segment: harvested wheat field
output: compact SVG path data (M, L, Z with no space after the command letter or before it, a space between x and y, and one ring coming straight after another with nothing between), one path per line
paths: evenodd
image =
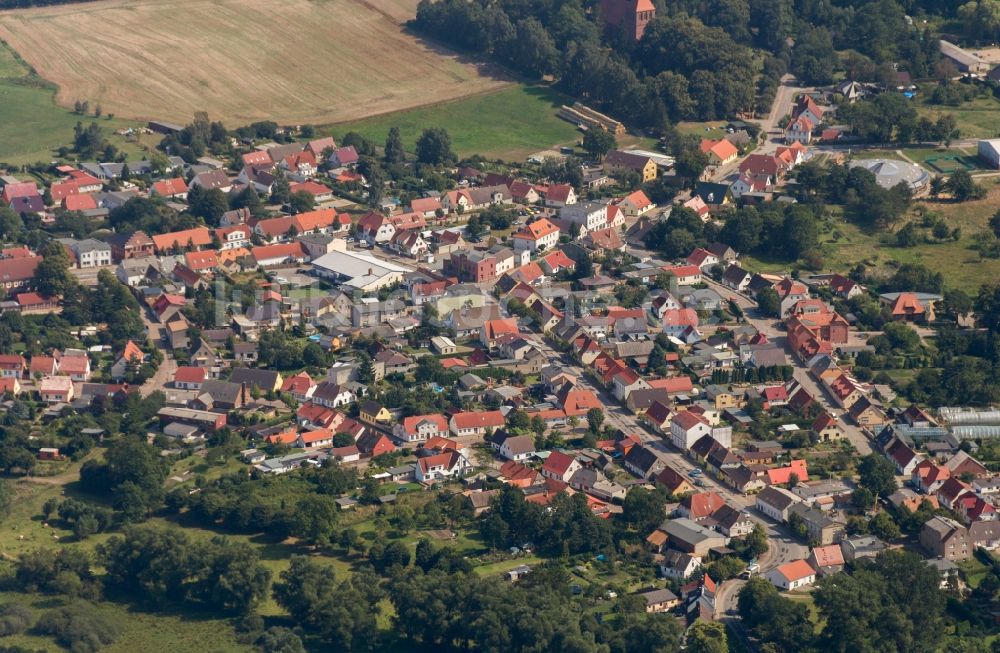
M414 15L417 0L108 0L99 2L0 12L0 38L14 48L41 76L60 87L55 100L65 107L83 99L121 117L186 122L195 111L207 111L210 117L234 126L268 118L284 124L340 122L495 90L509 82L487 70L404 31L403 23Z

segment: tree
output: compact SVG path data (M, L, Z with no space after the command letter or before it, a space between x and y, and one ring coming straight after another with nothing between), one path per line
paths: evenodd
M759 311L764 315L768 317L779 317L781 309L780 300L775 290L770 287L766 287L758 293L756 299Z
M946 289L943 295L942 306L943 314L954 319L964 316L973 310L973 300L965 292L960 289Z
M309 544L324 547L329 546L336 532L338 516L338 510L335 499L329 496L317 495L299 501L291 519L290 530L291 534Z
M861 486L867 489L877 497L885 497L896 491L897 485L894 465L886 458L876 453L872 453L862 458L858 465L859 481Z
M134 521L143 518L162 503L164 495L163 485L169 468L156 449L145 442L128 436L109 450L103 463L97 460L91 460L84 464L80 471L81 485L87 490L98 494L111 493L116 509L123 510L127 519Z
M588 410L586 417L588 423L588 427L591 432L596 433L600 431L604 421L604 413L602 409L597 407L595 407Z
M984 284L980 289L974 304L980 324L995 333L1000 332L1000 284L986 285Z
M8 482L4 479L0 479L0 517L8 515L14 498L14 494Z
M868 525L868 530L874 535L885 541L891 541L900 537L901 531L897 524L887 512L882 511L871 520Z
M50 610L42 614L35 627L39 633L53 636L60 644L75 653L94 653L116 641L120 635L120 629L91 606L81 603Z
M315 207L315 196L308 192L303 190L301 191L297 191L291 194L290 203L289 201L293 213L297 214L312 211Z
M719 622L697 621L688 632L687 643L687 653L728 653L728 638L725 625Z
M255 643L258 649L263 653L307 653L300 637L293 631L283 627L277 626L273 626L267 630L257 639Z
M839 574L821 579L812 593L824 627L819 637L818 650L842 653L857 651L914 652L929 653L937 650L944 631L946 598L940 587L940 576L915 553L899 551L887 551L880 554L872 563L854 571L851 575Z
M196 185L188 194L189 211L194 215L203 218L209 225L218 225L223 213L229 209L229 200L224 192L218 189L203 189Z
M449 164L455 161L456 157L451 149L451 141L448 132L443 128L428 128L423 131L416 144L417 158L419 162L431 165L442 165Z
M647 533L658 527L666 519L666 500L662 492L658 490L650 490L637 486L630 490L623 501L622 518L625 524L636 529L641 533Z
M769 548L768 536L764 528L760 523L756 523L752 532L743 539L746 546L746 554L753 558L757 558L767 552Z
M335 569L327 565L321 565L307 557L295 555L291 558L289 568L280 573L280 581L274 584L273 593L276 602L289 613L294 620L300 623L307 623L315 606L336 591L337 584Z
M64 247L56 241L51 241L44 253L44 258L38 264L35 271L35 283L37 291L43 296L52 297L63 295L76 282L70 271L70 263Z
M606 154L617 147L617 142L614 134L602 128L593 128L587 130L584 135L583 142L583 149L593 158L599 160L603 159Z
M337 432L332 439L332 446L336 448L350 446L355 444L354 436L349 433L343 432Z
M991 217L989 221L989 225L994 234L998 238L1000 238L1000 210L997 210Z
M951 230L944 221L940 221L933 226L932 231L932 236L939 240L943 240L951 236Z
M399 129L396 127L391 127L388 133L384 148L384 155L386 164L391 165L396 165L404 163L405 159L405 153L403 144Z
M875 496L868 488L860 487L854 490L851 498L853 507L857 510L863 512L872 509L875 501Z
M806 651L810 649L813 629L808 609L805 605L782 597L771 583L762 577L758 576L749 580L741 589L738 596L738 611L745 624L763 645L774 645L772 650L784 653Z
M930 181L929 190L931 197L937 198L946 188L946 181L941 175L934 175Z
M959 202L981 199L986 195L985 189L980 185L975 182L969 172L963 169L960 169L952 173L946 184L947 188L955 200Z
M213 610L245 614L252 610L266 593L270 580L270 572L260 564L256 550L251 546L217 537L209 541L191 542L183 532L163 529L127 527L122 536L114 536L97 548L107 573L105 581L109 587L132 594L138 599L155 604L170 601L183 601L200 604Z
M276 167L274 171L274 177L271 192L271 202L275 204L287 204L291 199L291 193L290 184L284 172L280 167Z
M692 180L698 180L709 163L708 156L695 147L691 147L683 150L676 158L675 169L678 176Z
M717 584L736 577L744 570L745 566L742 560L733 556L724 556L706 566L706 571Z
M230 195L230 208L233 209L247 208L252 214L257 214L262 207L261 198L252 184L247 186L239 192Z
M558 66L559 58L559 53L553 40L541 22L534 18L528 18L517 23L516 30L516 37L517 47L511 49L510 55L513 63L523 71L535 77L542 77L555 71Z

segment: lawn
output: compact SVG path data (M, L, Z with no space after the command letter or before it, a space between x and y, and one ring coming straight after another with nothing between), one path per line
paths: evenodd
M723 121L711 121L707 122L681 122L676 125L678 132L685 135L695 135L705 139L711 139L716 140L722 138L727 134L726 129L727 122Z
M985 564L975 557L957 563L960 571L967 584L972 588L976 588L988 573L989 569Z
M441 127L447 129L455 152L461 156L480 154L487 157L519 160L534 152L563 145L573 145L582 137L574 125L557 117L556 113L562 104L571 103L571 99L547 87L516 85L493 92L454 101L376 116L358 121L331 125L320 130L340 138L349 131L355 131L381 145L391 127L399 127L406 150L414 152L416 140L424 128Z
M977 252L971 249L976 234L986 230L989 217L1000 208L1000 189L993 178L980 180L989 191L987 199L959 204L929 201L918 204L929 210L939 213L951 228L961 228L960 240L930 244L926 242L911 248L901 248L880 243L880 232L861 228L854 224L837 219L832 229L820 235L821 248L824 255L823 271L845 272L861 262L881 266L891 261L902 263L921 263L943 274L946 287L961 289L974 296L985 281L1000 278L1000 259L982 259ZM779 273L788 271L789 263L782 261L768 261L749 257L746 261L752 271ZM900 220L897 228L902 227L910 218Z
M863 149L852 153L851 154L851 158L861 160L878 159L899 160L903 160L903 158L899 153L894 150L886 149Z
M53 150L72 143L73 129L79 120L88 120L54 104L54 88L36 76L10 49L0 42L0 162L16 165L28 164L40 161L49 162L55 158ZM99 121L110 141L117 147L127 152L131 158L139 158L139 147L113 134L113 130L134 125L119 119L109 120L105 117Z
M922 95L917 98L917 107L919 115L929 117L933 120L944 114L951 114L955 117L961 138L992 138L1000 135L1000 124L997 120L997 116L1000 111L1000 101L993 97L986 96L978 97L971 101L956 107L926 104L922 99L928 96Z

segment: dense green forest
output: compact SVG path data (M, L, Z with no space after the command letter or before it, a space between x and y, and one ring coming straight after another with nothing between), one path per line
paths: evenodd
M654 2L657 13L638 43L602 26L596 0L547 0L529 3L518 0L421 0L414 27L454 47L499 61L530 77L554 76L562 89L633 124L658 130L676 121L730 118L740 112L768 110L781 76L790 71L809 84L830 84L836 70L845 70L857 81L883 81L900 69L920 78L932 74L937 58L937 40L928 27L907 18L910 13L957 16L957 4L930 2L901 4L893 0L841 4L824 0L715 0L708 2Z

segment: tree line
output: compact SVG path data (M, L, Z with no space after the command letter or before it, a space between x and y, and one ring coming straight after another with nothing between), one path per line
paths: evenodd
M624 38L612 40L614 47L608 48L594 14L577 1L529 3L450 0L422 0L417 11L416 28L451 46L500 61L534 79L552 74L565 91L634 124L662 129L669 123L687 119L720 119L753 108L756 89L754 79L760 71L759 58L753 57L749 47L734 40L722 27L707 25L696 17L666 15L665 10L650 24L642 41L634 45Z
M894 0L878 0L854 7L825 0L732 0L655 2L656 16L637 43L627 34L603 26L597 1L548 0L531 4L513 0L421 0L414 27L447 44L501 62L531 78L554 77L564 91L631 123L659 130L679 120L706 120L730 117L742 111L769 108L780 77L790 70L809 85L832 84L836 70L845 70L849 79L895 85L897 67L916 78L930 75L939 59L937 39L930 29L911 28L906 13L916 10L954 15L954 6L933 2L899 4Z

